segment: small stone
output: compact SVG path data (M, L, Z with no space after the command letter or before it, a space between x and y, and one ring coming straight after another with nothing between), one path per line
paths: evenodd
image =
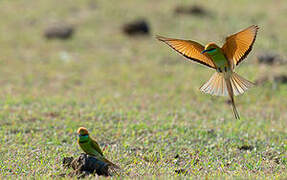
M71 38L74 33L74 27L71 25L66 24L62 23L56 23L58 24L54 24L46 28L46 31L45 29L44 34L45 38L50 39L61 39L63 40Z
M132 22L131 22L124 25L123 28L122 27L124 33L129 36L142 35L148 35L150 33L150 29L148 23L144 20L137 20Z

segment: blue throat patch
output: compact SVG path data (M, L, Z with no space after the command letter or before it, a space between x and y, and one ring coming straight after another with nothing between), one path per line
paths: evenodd
M89 140L89 136L87 135L79 135L79 142L82 143L87 142Z
M79 137L88 137L88 134L84 135L79 134Z

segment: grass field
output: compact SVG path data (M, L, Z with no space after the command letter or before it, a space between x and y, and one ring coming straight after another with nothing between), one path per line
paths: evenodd
M275 74L286 74L287 64L270 66L258 64L255 56L264 52L275 52L286 58L287 53L287 12L287 1L249 0L230 1L226 0L202 1L190 2L186 0L182 1L110 0L66 0L60 2L56 0L1 0L0 6L0 177L57 177L67 171L62 166L62 158L66 156L78 156L81 152L76 141L76 131L78 127L85 126L103 147L108 144L105 154L108 158L123 168L123 177L148 176L170 178L181 176L204 177L287 178L287 84L270 82L257 86L235 100L242 119L235 120L230 106L226 102L227 98L209 96L200 92L199 87L209 79L213 72L199 65L189 62L155 39L154 34L196 40L204 44L210 41L215 41L222 45L225 36L256 23L261 27L252 52L236 71L245 78L254 81L263 76L271 76ZM76 28L75 36L67 41L56 40L47 41L43 36L43 30L52 23L61 21L73 24ZM126 37L121 30L122 24L138 18L145 18L151 26L151 35L147 37ZM206 17L182 15L175 15L173 11L177 5L193 5L200 5L210 13ZM175 173L182 168L186 173Z

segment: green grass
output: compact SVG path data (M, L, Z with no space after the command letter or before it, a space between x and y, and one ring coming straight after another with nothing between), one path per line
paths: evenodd
M242 120L235 120L231 108L226 102L227 98L209 96L201 93L198 88L211 77L213 71L188 62L154 38L154 34L197 40L204 44L210 41L222 43L225 36L256 23L261 27L253 50L246 61L236 70L244 77L252 81L262 76L286 72L287 65L275 66L265 66L257 63L256 54L267 51L276 52L286 57L287 46L285 30L287 26L286 1L271 1L263 0L249 1L245 0L235 1L222 0L195 2L211 12L211 17L175 16L173 10L176 5L188 5L190 1L157 1L101 0L94 2L87 0L78 1L68 0L63 3L53 0L2 0L0 4L0 162L0 177L56 177L66 171L61 165L63 156L78 156L81 152L76 142L76 131L79 126L86 126L102 146L109 145L105 153L108 158L123 168L123 176L127 177L148 176L160 178L184 176L175 174L175 170L183 169L187 170L186 176L228 178L232 177L259 178L287 178L287 85L267 83L256 87L235 99ZM63 21L73 24L77 27L75 35L70 41L48 41L43 38L43 30L52 22ZM122 24L139 17L145 17L151 25L152 36L148 37L130 38L123 35L120 28ZM244 146L251 146L251 150L239 150Z

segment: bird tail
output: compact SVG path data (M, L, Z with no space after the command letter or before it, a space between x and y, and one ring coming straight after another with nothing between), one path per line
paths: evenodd
M242 94L250 88L254 86L255 85L251 82L238 75L238 74L234 72L226 73L221 73L215 72L209 80L210 81L206 82L203 86L201 86L200 90L205 93L217 96L229 96L231 100L232 106L233 111L236 119L240 119L239 114L236 108L234 100L234 95L236 96L240 94Z
M120 167L108 160L108 159L105 158L102 160L114 168L118 169L122 169Z
M222 73L215 72L209 80L205 84L200 87L200 91L209 94L216 96L227 96L229 95L227 87L226 81L226 76ZM233 93L236 96L240 94L242 94L250 88L254 86L254 83L251 82L245 79L236 73L235 72L231 72L230 76L228 79L230 79L230 81Z
M204 94L205 93L217 96L227 96L228 94L228 93L224 77L223 73L221 73L215 72L209 80L205 84L200 87L200 92L201 90Z
M240 117L235 105L234 98L234 94L231 81L231 77L230 79L226 79L226 84L228 93L231 101L232 107L233 112L236 119L240 119Z
M250 88L254 86L255 86L255 84L249 81L237 74L238 73L233 72L230 77L230 81L232 86L233 92L235 96L242 94Z

